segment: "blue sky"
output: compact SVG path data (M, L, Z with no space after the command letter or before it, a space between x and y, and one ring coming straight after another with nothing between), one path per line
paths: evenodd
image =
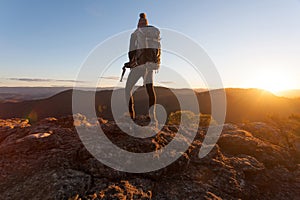
M300 1L294 0L263 0L243 1L237 0L219 1L215 0L205 1L194 0L188 1L171 0L159 1L143 1L139 0L125 1L79 1L75 0L63 1L55 0L49 1L27 0L29 1L0 0L0 86L71 86L82 63L92 49L107 38L120 32L136 28L139 12L146 12L150 23L162 28L172 29L180 32L191 38L204 48L215 64L223 81L225 87L259 87L272 90L299 88L300 66ZM169 82L171 87L180 87L176 80L166 76L159 75L156 82ZM115 68L106 76L119 76L120 68ZM192 87L202 87L195 78L192 83ZM282 86L275 87L276 83ZM110 84L108 79L106 85Z

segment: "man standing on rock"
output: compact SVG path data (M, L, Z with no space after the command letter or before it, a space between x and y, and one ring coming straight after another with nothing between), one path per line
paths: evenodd
M160 33L159 29L153 26L148 25L148 21L145 13L141 13L140 18L138 22L137 29L131 34L129 52L128 54L129 58L129 62L130 72L127 79L125 90L126 103L129 104L129 111L130 117L134 120L135 118L134 101L132 93L133 87L142 76L145 85L149 99L149 114L148 116L151 121L156 123L157 127L157 121L155 111L156 97L153 85L153 71L158 70L160 66L161 47L160 44Z

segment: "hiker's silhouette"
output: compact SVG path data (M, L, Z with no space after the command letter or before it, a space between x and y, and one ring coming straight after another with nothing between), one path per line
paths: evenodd
M153 71L158 69L160 65L160 57L161 53L160 42L160 31L156 27L148 25L148 21L146 18L146 14L140 13L140 18L138 22L137 29L131 34L129 51L128 55L129 57L130 69L131 69L127 79L125 90L126 102L129 103L129 113L131 118L135 119L134 101L132 93L133 87L142 76L145 85L149 99L149 118L157 123L155 111L156 97L155 91L153 85Z

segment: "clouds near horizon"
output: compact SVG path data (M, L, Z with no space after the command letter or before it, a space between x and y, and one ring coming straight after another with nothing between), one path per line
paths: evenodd
M7 78L7 80L15 81L32 82L58 82L75 83L87 83L88 81L71 80L65 79L55 79L39 78Z

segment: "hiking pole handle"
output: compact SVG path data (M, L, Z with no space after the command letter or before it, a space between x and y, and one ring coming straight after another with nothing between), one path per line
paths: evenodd
M120 82L122 82L123 77L126 71L126 69L125 64L122 68L123 72L122 70L122 74L121 77Z

